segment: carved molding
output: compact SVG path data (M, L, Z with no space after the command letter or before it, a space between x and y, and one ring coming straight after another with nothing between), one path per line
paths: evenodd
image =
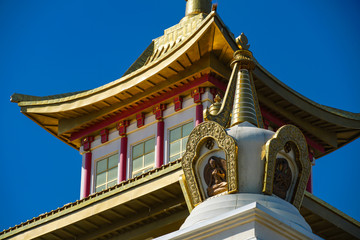
M186 151L182 159L182 166L187 184L191 201L193 206L200 204L204 199L201 193L201 185L197 180L195 166L200 157L200 150L202 146L206 144L209 139L211 139L217 142L219 148L225 153L225 157L227 169L226 172L228 184L228 193L236 192L238 190L237 171L237 145L234 139L228 135L223 127L217 123L212 121L208 121L200 124L192 130L189 136L186 148Z
M296 181L295 188L292 197L290 201L293 205L299 209L301 205L306 187L307 182L310 175L311 165L308 156L308 150L306 141L304 136L300 130L296 127L292 125L285 125L278 130L273 137L266 143L265 148L266 159L263 192L270 195L273 194L273 187L275 167L277 155L281 150L284 150L284 148L288 148L287 144L291 144L293 149L295 153L295 162L298 168L298 178L294 181Z

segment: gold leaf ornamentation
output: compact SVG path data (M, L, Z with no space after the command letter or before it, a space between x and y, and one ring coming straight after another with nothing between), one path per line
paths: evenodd
M278 130L273 137L266 143L265 148L266 159L263 192L270 195L273 193L273 187L275 168L276 159L278 153L286 147L288 149L290 144L292 149L293 149L295 153L295 162L299 170L298 175L298 179L294 180L296 181L294 192L290 201L293 205L299 209L301 205L306 187L307 182L310 175L311 165L308 155L308 150L306 141L304 136L300 130L296 127L292 125L285 125Z
M249 43L248 45L248 40L244 33L240 33L242 34L240 36L236 38L236 42L239 48L243 50L248 50L250 47Z
M206 120L213 121L219 123L222 127L227 127L230 120L230 114L233 108L234 100L236 93L236 86L241 74L241 70L244 69L249 70L250 82L252 81L251 72L254 68L255 64L253 61L253 56L251 52L247 50L238 50L234 53L233 60L231 64L232 70L233 68L229 81L228 86L223 99L220 109L217 107L216 111L211 111L207 108L204 112L204 119ZM253 89L251 89L255 92L254 84L251 84ZM257 97L255 95L255 100L257 101ZM256 115L260 114L259 110ZM256 101L255 105L259 105Z
M236 192L238 190L237 171L237 145L234 139L228 135L223 127L217 123L212 121L206 121L195 127L189 136L186 148L186 151L182 159L182 166L189 191L190 198L193 206L200 204L204 200L205 196L202 196L199 184L197 180L195 168L196 163L199 159L200 151L201 147L206 144L209 139L217 143L218 147L225 153L225 158L227 167L226 174L228 182L228 193Z

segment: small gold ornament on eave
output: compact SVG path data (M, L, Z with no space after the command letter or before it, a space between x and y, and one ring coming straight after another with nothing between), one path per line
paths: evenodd
M241 50L248 50L250 48L250 44L248 44L248 40L244 33L240 33L242 34L240 36L236 38L236 42L238 46Z

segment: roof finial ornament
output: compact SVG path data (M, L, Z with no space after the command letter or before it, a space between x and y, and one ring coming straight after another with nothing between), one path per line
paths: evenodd
M240 33L242 34L236 38L236 42L238 46L241 50L248 50L250 48L250 44L248 44L248 40L244 33Z
M216 94L215 99L214 97L214 101L209 108L209 110L210 114L215 115L220 111L221 106L221 102L222 100L219 94Z
M203 13L207 14L211 12L212 2L211 0L185 0L187 1L186 6L186 10L185 15L188 16L194 15L198 14Z
M234 59L231 64L232 72L224 98L220 108L214 104L204 111L204 118L207 120L214 121L226 128L230 122L230 127L234 126L246 121L258 127L262 127L261 115L258 103L255 87L251 76L251 72L255 67L252 54L248 49L250 46L245 35L242 33L237 39L240 50L237 50L234 54Z
M213 5L212 3L212 11L216 11L218 6L218 3L214 3Z

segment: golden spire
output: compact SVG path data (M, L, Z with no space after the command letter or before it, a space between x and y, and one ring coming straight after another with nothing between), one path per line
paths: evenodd
M229 82L224 98L224 100L220 109L216 114L212 113L207 109L204 113L205 120L216 121L225 128L230 121L230 127L234 126L246 121L253 124L258 127L262 127L262 120L255 89L251 74L251 72L255 66L252 54L248 49L249 47L246 36L243 33L237 40L238 46L240 50L237 50L234 54L234 59L231 65L233 70ZM230 117L230 112L231 114L231 120Z
M188 16L197 14L201 13L205 13L207 14L211 12L211 0L185 0L187 1L186 6L186 10L185 15Z
M250 81L249 71L246 69L240 69L237 74L237 78L235 94L233 106L232 110L232 114L230 126L234 126L246 121L255 125L258 126L258 124L255 107L254 98L252 87Z

